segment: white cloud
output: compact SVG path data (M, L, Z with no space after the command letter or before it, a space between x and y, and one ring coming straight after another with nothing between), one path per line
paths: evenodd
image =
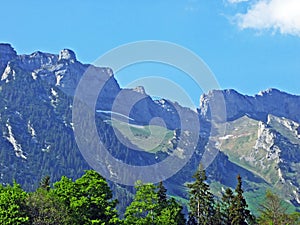
M234 3L232 4L236 3L245 2L249 0L228 0L229 3Z
M259 30L263 30L267 29L269 30L278 31L283 34L289 34L296 35L300 36L300 0L258 0L253 3L245 14L237 14L236 16L238 24L242 29L250 28ZM232 1L237 1L235 0L229 0Z

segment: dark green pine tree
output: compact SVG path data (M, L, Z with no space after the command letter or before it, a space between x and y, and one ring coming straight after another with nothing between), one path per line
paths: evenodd
M157 187L158 189L157 193L158 197L159 210L163 210L162 209L167 207L168 203L167 194L167 190L163 184L162 180L158 185Z
M189 214L187 222L187 225L198 225L198 224L195 217L193 215L192 216L190 212Z
M233 204L231 212L232 218L231 224L234 225L242 225L253 224L255 220L254 216L251 213L247 208L248 206L245 199L243 195L242 183L242 179L240 175L238 175L237 178L238 182L236 187L235 192L236 193L233 199Z
M203 168L201 164L193 177L195 180L194 182L187 185L187 186L190 190L189 189L190 199L189 203L190 209L190 216L194 217L196 220L198 224L208 225L210 224L214 224L214 216L215 212L214 207L214 199L212 194L210 191L209 184L205 183L206 179L207 179L205 170Z
M51 190L50 189L50 176L46 175L48 176L43 177L40 183L39 184L39 188L41 188L47 191Z
M233 219L233 212L232 212L234 208L234 195L233 191L229 188L228 187L225 191L225 193L223 193L221 205L221 215L223 223L224 224L231 224Z
M220 202L217 202L215 208L214 223L216 225L222 225L224 224L223 217L221 209L221 205Z

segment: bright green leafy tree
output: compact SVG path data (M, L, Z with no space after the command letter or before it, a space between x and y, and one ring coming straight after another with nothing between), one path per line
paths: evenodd
M30 193L26 201L27 208L26 210L27 214L30 218L30 224L35 225L58 225L56 224L64 225L75 224L68 212L67 208L57 197L53 192L50 192L42 188L38 188L34 193Z
M170 198L167 202L167 206L161 210L161 211L156 220L156 224L163 225L182 225L186 223L184 216L184 215L182 212L182 207L174 198Z
M13 186L8 185L4 187L0 184L0 221L2 225L21 225L29 224L29 218L25 213L25 201L27 197L27 193L23 191L19 184L18 184L14 182Z
M185 224L185 218L183 213L182 212L183 207L173 198L168 199L167 194L167 190L164 186L162 182L161 181L158 185L157 196L158 194L158 206L156 224L167 225L178 225Z
M133 202L126 208L125 217L124 223L130 225L138 224L139 225L148 225L155 224L155 220L157 215L158 201L158 195L155 191L156 189L155 185L150 183L148 184L144 184L140 181L137 181L135 188L136 188L136 193Z
M115 207L118 201L112 200L112 193L107 183L103 177L96 172L92 170L88 170L82 177L78 179L74 182L70 179L64 177L59 181L54 184L54 189L53 191L59 198L67 207L72 216L76 220L75 224L87 225L94 224L120 224Z
M158 186L150 183L148 184L143 184L140 180L136 184L136 193L133 202L126 208L124 223L130 225L134 224L145 225L151 224L164 225L178 225L185 224L185 219L182 213L182 206L173 198L168 199L167 194L167 190L161 181Z

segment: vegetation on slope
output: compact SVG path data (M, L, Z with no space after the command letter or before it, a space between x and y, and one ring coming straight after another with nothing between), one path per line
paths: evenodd
M36 225L40 224L47 225L95 224L108 225L116 224L133 225L146 225L150 224L157 225L182 225L186 224L193 225L203 224L220 225L267 224L300 224L300 217L299 213L288 214L284 204L280 198L269 191L266 194L264 202L260 207L260 216L256 219L250 212L246 201L243 195L242 182L242 178L238 176L236 190L228 189L225 190L221 199L216 198L210 191L210 187L206 182L206 174L205 170L199 167L194 176L194 181L188 185L189 191L189 211L188 216L184 216L182 203L167 195L167 190L161 181L157 186L150 183L144 184L138 180L136 184L136 192L133 200L127 208L123 219L118 216L118 212L115 207L122 199L115 200L112 196L112 192L104 178L96 172L91 170L86 171L83 176L74 181L64 176L57 182L52 185L50 183L50 177L44 177L40 183L39 187L33 192L26 192L16 183L12 186L9 185L5 186L0 185L0 222L4 225L14 225L18 224L23 225L31 224Z

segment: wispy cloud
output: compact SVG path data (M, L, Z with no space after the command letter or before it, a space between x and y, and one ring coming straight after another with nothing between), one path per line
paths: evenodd
M199 7L189 6L187 6L183 9L186 11L193 12L197 12L199 9Z
M290 34L300 36L300 0L259 0L251 3L246 13L236 15L236 20L240 28L245 29L249 28L259 30L270 30L284 34ZM240 0L229 0L227 1L235 2Z
M185 11L193 12L197 12L199 9L199 1L197 0L188 0L184 9L185 9Z
M247 2L249 0L228 0L229 3L234 3Z

